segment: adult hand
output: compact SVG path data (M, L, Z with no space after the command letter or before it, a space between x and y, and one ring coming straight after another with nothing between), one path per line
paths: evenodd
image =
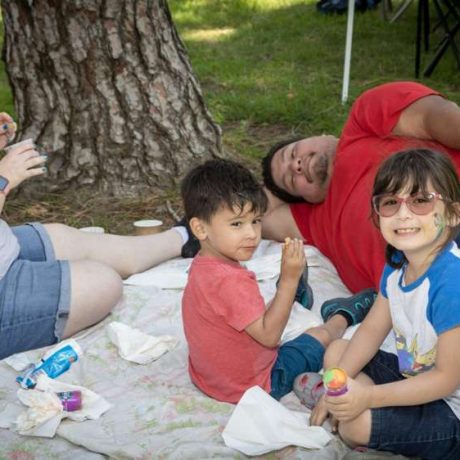
M16 132L16 128L17 128L16 124L10 115L4 112L0 112L0 149L3 149L7 144L10 141L14 138Z
M294 239L286 238L284 245L283 243L280 273L280 283L284 281L295 281L297 284L305 267L306 261L303 244L302 240L295 238Z
M367 385L363 385L357 381L348 377L347 382L348 391L344 395L338 396L325 396L325 400L328 411L340 422L353 420L363 412L371 407L372 386Z
M27 179L34 176L42 175L47 170L42 166L46 161L46 156L42 156L33 148L28 145L16 148L8 152L0 161L0 175L6 178L9 182L6 192L8 192L17 186L22 182Z

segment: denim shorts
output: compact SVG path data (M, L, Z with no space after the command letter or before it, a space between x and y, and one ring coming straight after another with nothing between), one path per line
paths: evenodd
M438 400L426 404L414 406L388 407L371 410L372 416L372 423L370 441L368 447L379 450L388 451L411 457L420 457L424 459L440 459L444 460L460 458L460 421L444 400ZM380 350L363 370L376 384L383 384L405 379L399 372L397 356Z
M54 344L61 339L68 318L70 307L70 269L68 261L57 261L54 254L54 250L48 234L43 225L36 223L11 227L19 242L20 250L18 257L12 264L5 275L0 281L0 360L15 353Z
M322 368L324 353L325 350L322 344L315 338L307 334L301 334L300 336L283 344L278 351L278 356L272 368L271 375L271 390L270 395L274 398L278 400L291 391L292 391L294 379L300 374L304 372L317 372Z

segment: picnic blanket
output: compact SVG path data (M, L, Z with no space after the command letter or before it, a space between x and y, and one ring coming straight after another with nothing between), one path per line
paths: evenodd
M104 397L113 407L98 419L79 422L66 419L61 422L53 439L22 436L8 429L0 429L0 458L28 460L37 459L100 459L108 457L118 459L203 459L207 458L236 459L246 458L243 454L225 445L222 434L235 406L213 400L202 393L191 383L187 369L187 346L183 331L181 315L181 297L191 259L174 259L144 273L136 275L126 281L123 300L103 322L75 336L84 353L81 359L81 385ZM110 339L107 328L114 320L153 336L175 336L179 344L154 361L142 366L121 358L117 348ZM319 308L327 298L351 295L340 280L332 264L313 247L305 246L309 268L309 280L314 292L314 305L312 311L320 324ZM247 263L256 273L262 293L267 298L273 295L279 270L280 244L263 240L253 259ZM277 459L310 459L339 460L347 451L345 446L336 438L323 449L309 450L291 446L276 452ZM0 415L13 404L20 404L16 395L18 384L14 381L18 373L4 361L0 361ZM291 410L307 412L292 392L282 399L282 404ZM33 361L38 361L46 349L27 352L26 357ZM295 318L290 328L304 327L303 318ZM257 458L275 458L272 453Z

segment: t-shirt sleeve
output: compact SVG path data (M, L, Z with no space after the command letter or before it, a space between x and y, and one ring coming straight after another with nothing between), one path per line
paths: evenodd
M460 284L458 278L458 272L454 274L454 270L450 270L443 274L443 278L437 287L435 292L430 293L431 300L429 308L427 312L428 319L431 323L437 334L439 335L453 328L460 326Z
M342 133L342 137L349 141L355 140L360 137L375 136L382 138L390 136L397 122L402 111L418 99L431 95L438 95L439 93L423 85L413 82L394 82L381 85L364 92L355 102L352 107L350 114Z
M393 268L386 264L385 264L380 283L380 291L384 297L388 299L387 286L388 278L390 275L394 270Z
M218 288L219 301L215 303L215 309L216 313L222 316L229 325L238 331L242 331L250 324L263 315L265 311L265 303L260 291L254 274L247 270L242 270L238 273L221 279Z
M16 237L13 233L11 229L8 225L4 220L0 219L0 280L4 277L12 263L18 256L20 249L18 241Z

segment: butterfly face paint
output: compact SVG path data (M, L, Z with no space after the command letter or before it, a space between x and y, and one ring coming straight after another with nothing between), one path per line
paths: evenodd
M444 217L438 214L439 213L434 213L434 225L437 227L438 231L437 238L438 238L442 235L444 230L446 226L445 222Z

